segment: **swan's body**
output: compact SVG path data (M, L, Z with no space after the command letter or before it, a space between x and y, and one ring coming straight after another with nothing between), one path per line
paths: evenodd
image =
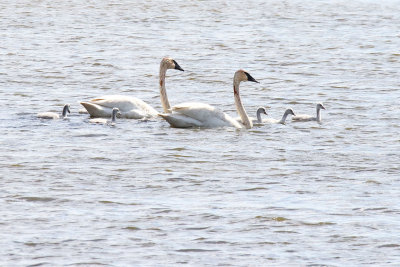
M318 103L316 107L316 117L310 115L304 114L300 114L293 117L292 118L293 121L296 122L314 121L316 121L319 123L320 123L322 118L320 113L321 109L324 109L325 111L325 107L320 103Z
M108 95L93 99L88 102L80 102L87 110L91 117L110 117L112 113L113 108L116 107L120 110L122 117L130 119L137 119L148 118L157 116L158 112L153 108L149 105L140 99L135 97L119 95Z
M166 114L159 114L172 126L178 128L203 127L208 128L231 126L238 128L242 128L241 124L225 113L210 105L202 103L190 102L181 104L172 107L172 113Z
M265 108L263 107L259 107L256 112L256 118L253 117L249 117L249 118L252 122L254 124L261 124L263 121L261 117L261 113L262 114L268 115ZM239 117L237 117L234 119L240 123L242 123L241 118Z
M121 114L118 108L114 108L113 107L112 112L111 120L110 120L103 118L98 118L90 119L89 121L90 123L103 124L111 124L111 125L115 124L117 115L121 115Z
M52 112L46 112L42 113L38 113L37 116L38 118L45 119L59 119L60 117L60 115L56 113ZM70 106L69 104L65 104L63 107L63 109L61 117L63 118L67 118L67 112L70 113Z
M155 109L140 99L135 97L120 95L107 95L105 96L99 97L86 102L81 102L81 103L89 113L91 117L110 117L112 113L113 108L115 107L119 109L122 117L130 119L137 119L157 117L158 113ZM180 67L174 60L165 57L160 65L160 86L165 86L165 75L167 69L175 69L183 71ZM172 65L162 64L165 60L172 61ZM163 104L164 109L165 109L164 105L169 105L167 97L165 98ZM161 98L164 99L161 91Z
M241 81L249 81L258 82L246 72L242 70L238 70L234 76L234 95L236 107L241 119L241 123L240 123L225 113L214 107L208 104L189 102L191 103L185 103L172 107L169 113L159 114L173 127L181 128L196 127L203 127L207 128L222 127L229 126L227 127L246 128L250 128L254 125L249 118L241 102L239 91L239 85Z
M267 118L262 121L264 123L283 124L287 123L286 122L287 117L288 115L292 115L295 116L295 114L292 109L287 109L284 113L281 119L282 120L278 120L271 118Z

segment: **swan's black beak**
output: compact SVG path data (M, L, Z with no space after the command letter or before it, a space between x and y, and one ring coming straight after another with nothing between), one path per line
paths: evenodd
M182 71L184 71L174 59L173 61L175 65L175 69Z
M246 75L248 79L248 81L259 83L259 82L252 77L249 73L245 72Z

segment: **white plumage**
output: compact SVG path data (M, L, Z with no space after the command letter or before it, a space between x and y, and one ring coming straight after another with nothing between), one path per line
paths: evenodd
M225 113L210 105L202 103L190 102L177 105L172 108L172 113L168 114L160 114L171 126L179 128L199 127L212 128L217 127L232 126L238 128L242 128L241 124Z
M104 96L98 97L89 101L85 101L81 102L81 103L89 113L91 117L110 117L112 113L112 109L115 107L118 108L121 114L121 117L131 119L138 119L155 117L159 114L155 109L148 104L142 100L136 97L127 96L121 95L106 95ZM167 69L175 69L183 71L183 69L179 66L177 62L170 58L163 58L160 64L160 91L163 107L168 106L169 108L168 98L164 97L163 88L165 92L165 78Z
M153 117L157 116L158 112L153 108L149 105L140 99L135 97L126 96L120 95L107 95L85 102L80 102L87 110L91 117L110 117L112 113L113 108L116 107L120 110L122 117L130 119L139 119Z
M239 90L239 85L241 81L249 81L258 82L246 72L242 70L238 70L234 76L234 94L236 107L243 123L240 123L222 111L210 105L201 103L191 102L177 105L168 110L169 113L159 114L173 127L181 128L196 127L204 127L209 128L229 126L228 127L244 128L242 127L251 128L253 125L249 119L240 99Z

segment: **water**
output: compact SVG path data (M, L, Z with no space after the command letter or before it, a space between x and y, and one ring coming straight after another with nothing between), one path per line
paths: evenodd
M398 72L400 68L399 1L186 1L20 1L2 0L0 4L0 130L1 203L0 266L201 266L322 265L326 266L373 265L397 265L400 260L400 206L398 202L400 145L400 82ZM78 113L79 101L106 94L122 94L140 97L158 110L162 110L158 92L158 70L160 59L170 55L185 69L184 73L172 70L167 73L167 91L172 105L187 101L199 101L217 106L231 115L235 114L232 87L233 73L240 68L246 69L261 84L243 83L240 91L247 111L254 116L258 106L266 106L271 117L279 118L289 106L299 113L314 113L316 102L323 102L327 110L322 111L323 123L293 123L289 120L287 125L267 125L247 130L223 129L174 129L162 120L147 121L119 120L115 127L89 124L87 115ZM48 111L60 112L64 103L71 103L70 120L43 121L36 118L36 113Z

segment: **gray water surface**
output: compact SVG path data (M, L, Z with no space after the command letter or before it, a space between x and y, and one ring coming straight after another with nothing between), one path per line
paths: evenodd
M400 208L399 199L400 177L400 78L400 5L398 1L267 1L263 0L237 1L46 1L2 0L0 4L0 177L0 266L288 266L328 266L397 265L400 261ZM166 85L171 104L194 101L209 103L236 117L232 88L232 78L236 69L246 69L261 84L241 83L241 96L248 113L254 116L258 106L266 106L270 117L280 118L287 107L296 112L314 114L316 102L323 102L327 109L322 112L322 125L315 122L260 126L249 130L224 129L174 129L160 119L144 121L120 119L114 127L89 124L87 114L79 114L80 101L107 94L121 94L139 97L161 112L158 84L159 61L165 56L172 56L186 72L168 70ZM68 120L46 121L35 118L37 113L48 111L60 112L64 103L70 103L72 112Z

